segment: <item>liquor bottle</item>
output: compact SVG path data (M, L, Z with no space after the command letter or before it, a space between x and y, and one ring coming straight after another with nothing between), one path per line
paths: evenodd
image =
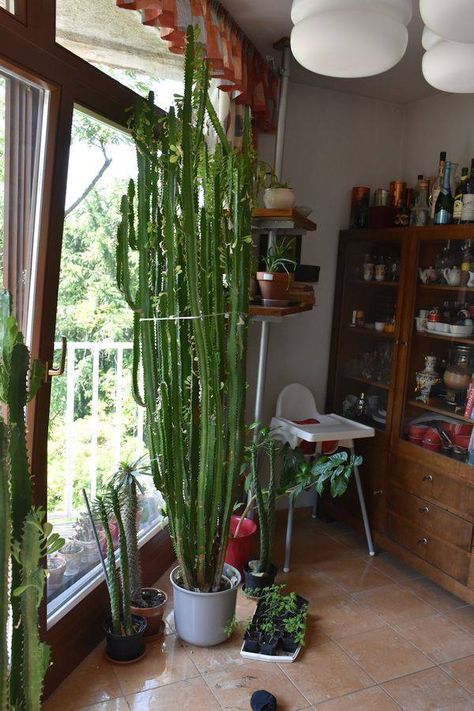
M415 206L411 209L410 223L415 227L428 225L430 210L427 200L428 182L420 179L418 182L415 202Z
M474 158L471 162L471 173L466 185L466 190L463 196L463 203L461 215L461 223L470 223L474 222Z
M467 190L468 186L468 168L463 166L461 179L457 187L455 196L453 214L453 222L457 224L461 222L462 209L463 205L463 197Z
M441 151L440 156L438 170L438 175L434 180L432 184L431 191L431 219L434 223L434 218L435 212L436 202L440 192L443 182L446 160L446 151Z
M450 161L446 161L444 172L443 183L436 202L434 216L434 224L440 225L445 224L451 224L453 217L454 199L451 190L451 165Z

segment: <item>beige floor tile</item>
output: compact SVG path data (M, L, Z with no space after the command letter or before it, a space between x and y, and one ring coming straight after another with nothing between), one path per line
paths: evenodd
M284 667L284 671L296 686L313 705L366 688L373 685L374 681L333 642L329 642L306 650L301 659L293 664Z
M474 634L474 606L469 605L450 612L448 616L458 624L472 634Z
M347 594L346 589L340 585L327 575L318 571L317 565L313 568L309 565L304 571L292 572L286 574L282 574L279 578L279 582L285 584L287 592L296 592L306 598L311 603L312 603L322 597L334 596L335 597Z
M352 557L346 560L332 560L322 565L322 571L337 583L345 588L348 592L359 592L388 585L393 581L379 570L375 568L370 559L358 558Z
M466 602L442 589L435 583L426 578L419 578L402 585L404 587L441 612L448 613L461 607L466 606Z
M414 644L437 663L447 662L474 654L474 637L443 615L439 614L411 621L395 626L399 633Z
M148 644L146 656L137 664L125 666L115 666L115 672L122 691L122 695L127 695L151 689L198 676L199 672L191 659L187 654L183 644L175 635L169 635L164 638Z
M127 702L125 698L122 697L120 698L85 707L81 707L80 711L129 711L129 707Z
M388 696L384 690L379 687L374 687L351 694L316 705L316 711L392 711L399 710L399 706Z
M201 678L194 678L126 697L131 711L170 711L174 709L181 711L213 711L220 711L221 708L204 682Z
M379 552L373 557L372 562L375 567L389 577L395 582L402 585L409 583L416 579L421 578L421 574L413 568L406 565L387 552Z
M221 670L225 666L236 664L241 665L247 661L240 654L242 642L243 630L241 629L235 631L231 638L222 644L209 648L201 647L185 644L185 648L187 653L201 674L208 673Z
M455 679L465 688L471 693L474 694L474 656L470 656L465 658L454 661L444 665L442 668Z
M314 600L311 609L321 632L336 640L351 635L375 629L385 624L381 618L371 610L365 607L349 595L337 598L331 597Z
M285 711L301 711L308 707L308 701L288 680L277 664L262 663L257 665L248 662L243 665L232 665L225 667L220 671L207 674L203 677L211 690L225 711L248 711L250 706L250 699L253 692L259 689L266 689L272 692L278 700L278 707Z
M405 711L474 711L474 698L460 685L440 668L435 668L409 675L386 683L382 686Z
M236 618L238 621L245 622L253 617L256 607L256 601L249 598L245 595L241 587L238 592L237 598L236 611Z
M71 673L61 685L49 698L43 705L44 711L71 711L78 708L103 702L122 696L122 691L114 672L114 667L104 658L104 646L100 645Z
M388 624L399 624L409 620L423 617L433 615L435 611L433 607L424 602L419 598L409 591L394 584L393 585L382 587L372 590L359 593L355 596L358 601L372 610L385 620Z
M411 643L388 626L380 629L342 639L338 644L378 683L427 668L433 665L432 661Z

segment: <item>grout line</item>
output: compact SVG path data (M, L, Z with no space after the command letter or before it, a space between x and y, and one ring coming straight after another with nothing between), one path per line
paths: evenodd
M288 675L285 670L282 664L277 663L276 665L282 673L290 683L298 692L303 698L309 704L310 708L314 708L314 706L310 700L308 699L304 693Z

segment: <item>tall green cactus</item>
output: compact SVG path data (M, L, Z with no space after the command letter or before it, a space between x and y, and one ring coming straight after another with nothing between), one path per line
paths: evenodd
M0 653L0 694L1 708L33 711L39 709L44 676L49 662L48 648L38 640L38 608L43 594L46 572L41 566L41 558L49 553L59 549L64 543L44 520L44 511L32 509L32 486L26 444L25 409L27 402L35 395L43 380L44 366L36 360L29 367L29 353L15 320L11 314L11 296L4 290L0 295L0 400L6 407L6 420L0 419L0 617L2 639ZM11 645L8 650L7 631L9 605L11 609L12 621ZM8 575L11 565L11 581Z
M260 531L260 553L256 572L268 573L272 562L275 522L275 509L277 493L276 468L276 456L280 446L266 427L257 431L256 437L248 448L250 476L250 482L255 498L258 515ZM269 480L267 489L263 491L258 472L259 453L266 454L269 468Z
M162 120L156 117L152 96L138 105L132 129L137 148L138 176L122 199L117 249L117 283L134 314L134 347L133 388L135 400L146 407L146 433L154 482L166 500L170 530L181 572L184 587L206 591L219 590L235 492L243 458L244 438L245 375L247 340L254 160L248 111L243 129L243 148L239 153L230 147L209 99L209 71L191 28L187 32L184 95ZM205 128L211 123L218 137L215 149L209 150ZM138 253L138 267L134 270L130 252ZM138 383L141 364L144 382Z

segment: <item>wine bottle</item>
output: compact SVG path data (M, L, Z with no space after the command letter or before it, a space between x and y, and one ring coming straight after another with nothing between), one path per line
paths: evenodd
M467 192L468 184L468 168L463 166L462 171L461 179L457 187L454 201L453 218L453 222L457 224L461 222L462 209L463 205L463 195Z
M446 159L446 151L441 151L440 156L437 177L433 180L431 191L431 220L434 221L436 202L442 187L445 169Z
M471 162L471 173L466 185L466 189L463 195L463 202L461 214L461 223L470 223L474 222L474 158Z
M442 186L437 199L435 207L434 220L434 224L451 224L453 217L454 199L451 190L451 161L446 161Z

